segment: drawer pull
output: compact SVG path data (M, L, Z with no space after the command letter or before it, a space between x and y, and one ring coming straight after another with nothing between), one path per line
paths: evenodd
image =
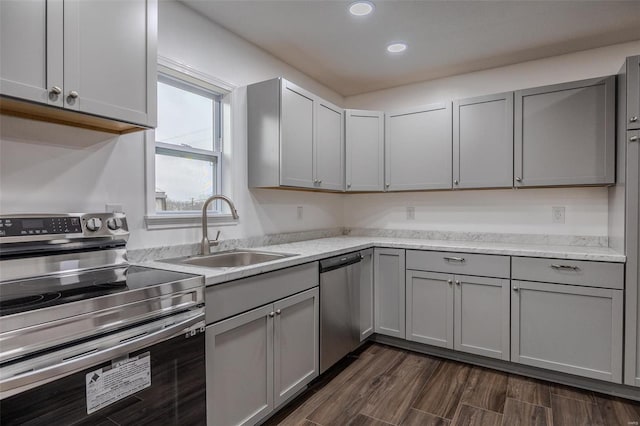
M445 260L451 262L456 262L463 263L465 262L465 258L459 257L444 257Z
M556 270L567 270L578 271L581 269L577 266L569 265L551 264L550 267Z

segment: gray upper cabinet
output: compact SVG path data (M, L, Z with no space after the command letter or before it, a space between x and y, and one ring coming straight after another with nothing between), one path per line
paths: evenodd
M490 188L513 187L513 92L504 93L453 101L453 188Z
M360 316L360 341L364 341L374 333L374 272L373 249L369 249L361 252L362 258L360 265L360 302L359 306Z
M621 383L622 373L622 329L623 291L604 288L585 287L561 284L520 281L512 281L511 302L511 361L519 363L612 382Z
M135 0L124 2L88 2L77 0L40 0L36 1L3 1L0 7L2 40L0 77L2 94L17 99L61 107L68 111L78 111L105 119L147 127L154 127L156 123L157 0ZM74 119L52 113L50 119L72 124ZM47 110L29 110L33 117L47 119ZM132 128L105 125L105 129L123 132ZM100 127L99 123L78 118L77 122ZM19 108L11 104L15 111L24 112Z
M626 65L626 76L627 94L626 98L627 102L626 106L627 112L627 130L640 129L640 56L635 56L627 58Z
M342 191L344 187L344 117L343 110L281 77L247 86L249 187L288 187Z
M615 76L522 90L515 92L514 171L515 187L538 186L585 185L615 184Z
M375 248L374 253L374 293L375 333L401 338L405 338L405 249L395 249Z
M0 2L0 94L40 103L63 107L62 89L63 85L63 1L49 1L45 0L29 1L12 0ZM61 95L55 95L59 87Z
M280 153L282 164L280 173L280 183L285 186L313 188L315 184L313 165L313 144L315 128L314 121L315 100L311 93L285 80L282 80L282 107L281 111L282 117L281 127L282 135L282 144Z
M340 191L344 189L344 154L345 150L344 141L344 114L342 109L334 105L323 100L319 99L317 105L317 124L314 150L315 168L315 178L314 182L317 188L323 189Z
M379 111L346 110L345 114L346 136L346 191L384 191L384 113Z
M452 123L451 102L431 105L400 112L386 114L385 163L385 188L390 191L405 190L448 189L452 187Z

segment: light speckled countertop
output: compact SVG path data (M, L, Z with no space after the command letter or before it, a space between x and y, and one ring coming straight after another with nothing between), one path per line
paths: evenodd
M322 259L358 250L374 247L379 247L487 254L578 260L601 261L623 263L626 259L624 255L610 248L600 247L562 246L470 241L444 241L381 237L360 237L342 236L251 248L250 250L294 254L295 256L250 266L222 268L209 268L172 264L156 261L143 262L142 265L155 268L172 270L202 275L206 276L206 285L213 285Z

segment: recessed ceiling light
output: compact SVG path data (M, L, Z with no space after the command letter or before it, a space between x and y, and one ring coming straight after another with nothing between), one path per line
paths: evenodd
M401 42L396 42L398 43L393 43L388 45L387 47L387 51L391 53L399 53L404 51L408 48L406 44Z
M358 1L351 4L349 8L349 12L353 15L358 16L364 16L369 14L373 11L374 7L373 3L369 1Z

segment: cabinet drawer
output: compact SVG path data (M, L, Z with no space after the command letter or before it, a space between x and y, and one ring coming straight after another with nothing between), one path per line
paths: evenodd
M218 321L292 295L319 285L319 271L317 262L313 262L264 274L233 281L226 283L207 287L206 294L206 323L210 324Z
M504 278L510 278L510 256L474 254L464 253L407 250L406 259L406 268L410 270L417 270L480 276Z
M624 264L615 263L536 258L512 257L512 267L513 279L543 282L547 282L605 288L624 289Z

